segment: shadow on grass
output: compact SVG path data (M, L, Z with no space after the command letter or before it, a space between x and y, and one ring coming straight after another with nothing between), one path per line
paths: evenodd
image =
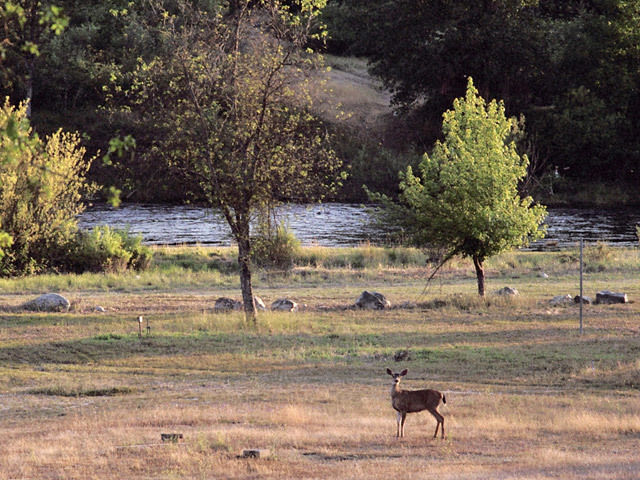
M0 362L17 365L68 364L76 365L93 364L143 357L162 359L162 364L171 369L193 369L198 356L212 356L202 368L218 369L215 358L235 358L234 365L224 367L249 372L264 371L265 364L274 369L307 369L312 365L340 364L371 368L379 363L382 372L385 365L393 365L396 351L407 351L401 364L416 373L414 380L425 374L430 378L451 381L471 381L493 383L524 383L544 385L561 385L569 381L579 381L589 370L612 371L622 363L637 362L640 358L640 345L634 337L619 337L586 339L570 335L562 328L545 329L543 339L539 328L511 330L509 338L488 332L476 333L450 331L443 334L366 334L350 333L306 334L210 333L161 335L139 338L135 335L104 334L93 337L61 342L49 342L0 348ZM616 386L624 388L639 388L626 379ZM608 379L606 383L615 383L615 379Z

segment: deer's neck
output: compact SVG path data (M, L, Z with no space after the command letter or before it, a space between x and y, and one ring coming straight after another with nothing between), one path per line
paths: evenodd
M398 395L402 391L397 383L394 383L391 387L391 396L393 397Z

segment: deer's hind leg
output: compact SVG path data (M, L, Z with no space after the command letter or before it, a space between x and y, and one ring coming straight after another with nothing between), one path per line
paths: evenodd
M436 438L440 427L441 425L441 438L445 438L444 421L444 417L434 408L433 410L429 410L429 412L433 415L437 422L436 429L434 434L434 438Z

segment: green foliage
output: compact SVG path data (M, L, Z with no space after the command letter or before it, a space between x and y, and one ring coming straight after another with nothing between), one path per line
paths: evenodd
M36 395L56 396L80 398L85 397L101 397L105 396L110 397L120 395L130 394L134 391L132 388L124 386L109 387L103 388L71 388L61 385L51 386L53 387L38 388L27 391L29 394Z
M412 152L404 153L395 152L382 146L378 143L366 138L349 129L341 134L337 135L333 144L337 154L343 160L348 173L340 191L340 198L346 201L357 202L364 202L368 199L366 190L363 186L370 190L385 194L393 198L397 197L398 192L397 177L397 172L404 170L409 166L417 166L421 156Z
M482 263L488 258L511 248L521 246L544 235L540 225L546 214L545 207L534 205L530 197L520 198L517 185L527 174L528 158L519 155L512 140L518 122L505 116L504 105L494 100L487 105L469 79L466 97L454 100L453 109L445 113L443 124L444 142L438 141L431 155L425 155L420 165L420 176L415 176L411 167L401 176L401 205L392 205L385 197L373 196L386 202L417 245L440 247L448 249L447 259L457 254L474 259L478 275L480 295L484 294Z
M72 270L79 272L97 272L118 273L130 269L138 271L145 270L151 265L153 254L149 247L142 245L142 237L138 235L133 235L127 230L112 229L108 225L94 228L87 232L81 232L78 236L72 257L73 261Z
M271 208L280 201L319 199L340 185L340 162L330 147L327 132L310 112L311 100L307 73L317 66L319 58L303 48L312 35L311 27L325 1L319 0L294 1L294 9L287 2L242 0L231 4L228 9L207 9L189 2L165 3L158 1L152 3L156 14L141 21L140 26L151 34L158 31L163 50L148 60L140 59L133 82L127 86L115 81L110 92L112 102L135 100L118 113L134 115L155 130L156 136L148 155L187 177L209 206L220 208L238 245L241 285L246 311L252 314L250 217L256 212Z
M587 273L604 271L612 267L618 261L618 251L613 247L604 242L598 242L594 244L586 246L583 251L584 268Z
M509 115L527 115L529 133L539 140L539 153L548 168L558 167L573 182L592 178L594 171L608 183L622 184L635 195L640 177L640 138L636 133L640 125L640 47L640 8L638 2L625 0L548 2L512 0L483 2L422 0L335 0L329 3L328 27L331 47L336 50L368 55L373 71L389 88L400 113L409 114L423 141L431 144L439 135L440 116L465 89L467 76L472 76L484 98L499 98L505 101Z
M276 225L263 220L260 224L258 230L258 235L252 238L251 253L251 257L253 261L257 266L275 269L289 269L293 267L294 261L299 253L301 242L296 238L294 233L289 229L284 221L276 222Z
M84 210L82 195L94 191L93 187L86 181L86 174L93 159L85 160L85 151L80 145L80 136L59 131L42 140L32 130L26 117L26 106L13 107L6 101L0 112L0 132L4 132L0 138L0 157L4 160L0 164L0 228L11 237L11 245L4 243L5 256L0 260L0 271L2 275L15 275L38 272L50 268L56 268L67 257L69 244L73 239L77 229L77 215Z

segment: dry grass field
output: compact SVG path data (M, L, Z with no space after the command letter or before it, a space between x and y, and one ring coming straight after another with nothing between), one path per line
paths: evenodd
M234 275L197 268L198 257L212 265L213 251L159 253L155 269L139 275L46 277L3 281L0 307L0 479L389 479L548 479L636 479L640 477L640 291L637 249L613 254L587 275L586 295L605 288L628 293L631 302L624 305L585 305L585 331L578 334L578 306L550 306L549 301L554 295L577 292L576 263L565 253L522 253L505 255L489 262L488 292L509 284L520 290L518 298L475 297L475 280L467 262L455 262L424 292L424 267L378 263L379 252L364 248L358 265L333 266L325 251L312 265L298 266L289 274L256 273L256 293L268 303L282 296L307 304L307 310L295 313L262 313L256 328L246 326L240 313L213 313L213 303L218 296L240 297ZM396 439L395 414L390 405L388 368L409 370L403 388L437 388L446 394L447 404L439 408L445 418L447 439L432 439L436 421L426 412L408 415L404 438ZM34 295L54 288L72 300L71 312L52 314L24 312L16 307ZM382 291L394 306L387 311L359 311L350 307L363 289ZM242 450L249 448L269 450L263 459L242 458ZM151 332L138 339L138 314L149 320ZM162 433L183 433L182 443L162 443ZM399 363L393 360L399 351L409 357Z

